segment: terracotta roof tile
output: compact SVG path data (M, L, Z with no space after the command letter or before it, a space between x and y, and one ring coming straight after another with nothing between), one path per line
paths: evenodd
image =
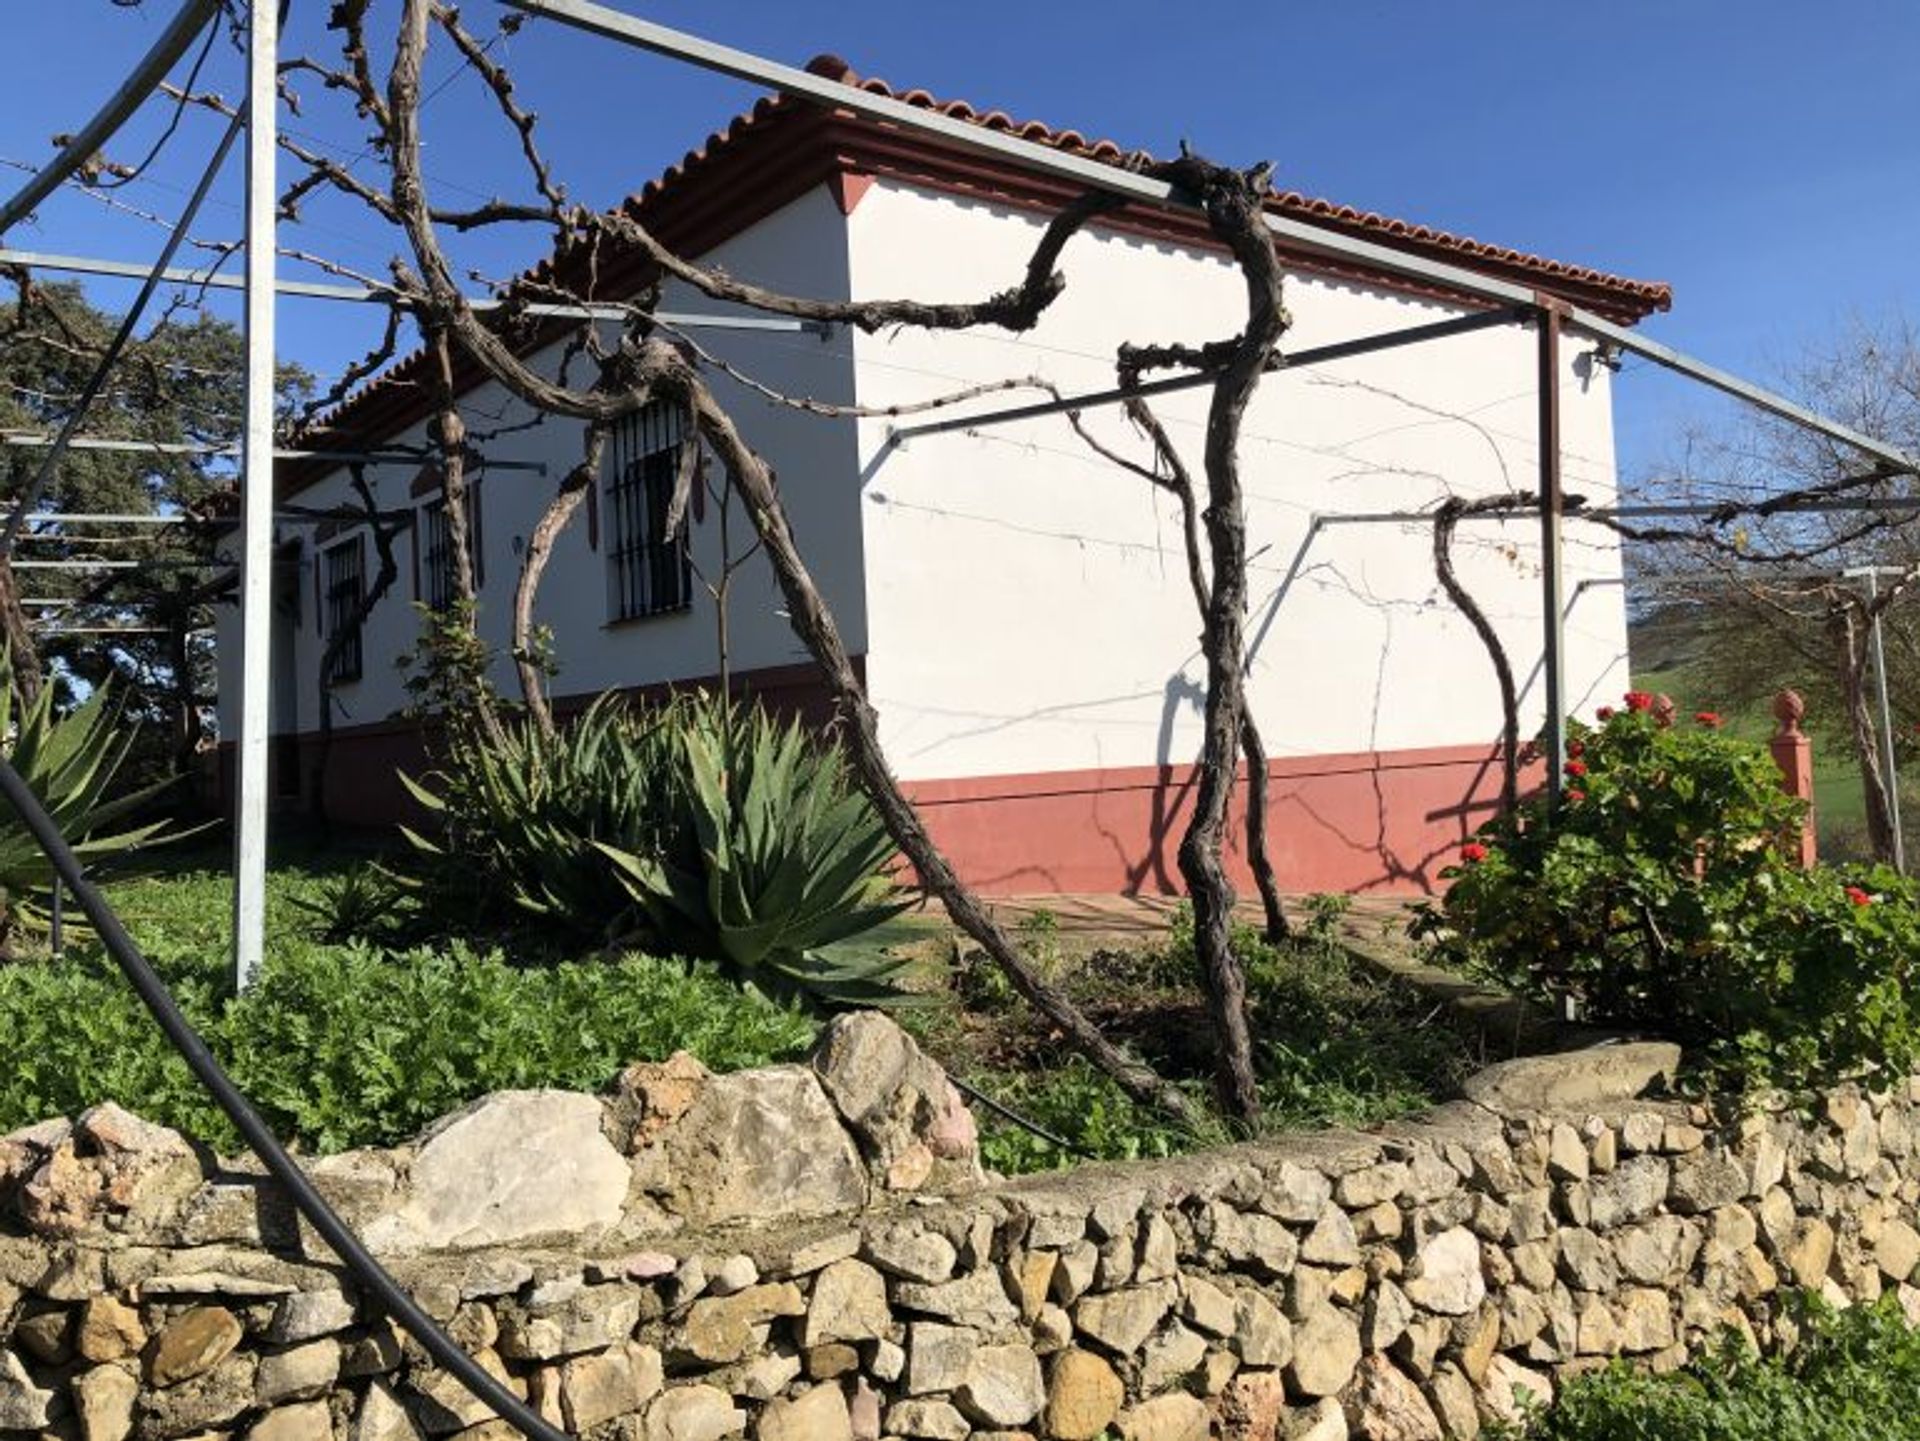
M1269 194L1268 208L1276 213L1336 227L1367 238L1456 259L1466 265L1491 264L1538 279L1549 290L1556 281L1601 289L1614 297L1625 319L1670 307L1672 290L1663 283L1633 280L1291 191L1273 191ZM1133 169L1156 163L1150 152L1126 149L1107 137L1091 140L1075 129L1058 130L1038 120L1019 121L998 109L982 112L965 100L940 100L920 87L901 92L880 77L860 77L844 59L821 54L806 65L812 73L993 130L1015 134L1044 146ZM756 131L817 107L785 95L763 97L671 167L619 203L621 211L642 218L688 186ZM317 445L355 424L362 410L400 390L416 388L423 368L423 356L417 351L394 364L304 430L304 438ZM552 280L556 263L548 257L525 272L535 280Z

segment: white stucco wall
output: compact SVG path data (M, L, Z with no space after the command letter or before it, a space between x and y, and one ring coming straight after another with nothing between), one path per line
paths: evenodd
M713 608L696 575L691 611L610 624L606 579L607 511L602 493L600 548L590 549L584 506L554 549L539 596L536 619L552 628L561 669L553 685L556 696L713 674L717 668ZM715 373L712 382L752 445L775 460L788 512L819 584L834 606L850 649L864 650L866 629L853 424L782 409ZM483 480L481 631L500 652L495 679L508 695L519 693L506 651L521 546L558 481L581 454L582 427L551 417L537 428L504 435L482 447L493 460L544 460L549 474L495 471ZM703 258L737 273L795 293L832 299L849 294L843 219L823 186L732 238ZM395 542L401 580L367 620L363 679L335 688L337 728L388 720L408 702L396 660L416 639L413 547L425 541L417 530ZM693 332L702 346L782 391L833 401L851 398L851 363L844 337L703 329ZM735 671L791 665L808 659L791 631L765 558L755 557L735 578L731 602L731 662ZM281 536L301 539L301 621L274 665L294 667L298 688L297 716L277 715L276 730L313 731L318 717L317 667L325 644L316 621L314 527L282 522ZM461 398L469 429L480 433L525 422L531 412L491 382ZM233 738L237 713L238 617L231 609L220 616L220 711L222 736ZM382 508L426 504L408 496L416 468L398 465L368 471ZM342 472L300 492L294 503L314 509L352 503L350 484ZM695 563L718 574L718 514L711 505L693 531ZM668 288L662 308L715 315L731 310L676 285ZM752 525L736 501L730 527L735 554L752 544ZM381 445L423 445L423 426L415 426ZM587 362L577 359L569 380L583 387L592 376ZM537 359L550 375L560 360L558 347ZM366 546L369 585L378 563L370 540Z
M1175 503L1090 453L1061 416L888 446L886 423L860 425L870 682L892 764L908 780L1190 763L1197 747L1202 667ZM1318 537L1282 603L1276 593L1315 513L1397 510L1536 483L1534 332L1507 327L1266 379L1246 417L1243 442L1255 649L1250 694L1274 757L1486 743L1499 735L1498 695L1484 650L1434 582L1428 526L1335 526ZM1069 392L1113 385L1113 355L1121 342L1203 342L1232 336L1244 320L1244 285L1227 258L1098 231L1075 236L1062 258L1069 286L1033 332L863 335L854 340L861 403L899 403L1010 375L1042 376ZM1015 283L1042 228L1041 218L881 181L850 218L854 294L972 299ZM1497 622L1523 682L1540 654L1537 523L1464 524L1456 551L1458 573ZM1288 284L1292 350L1440 319L1458 312L1441 303L1300 275ZM1615 492L1608 374L1568 342L1562 379L1566 490L1599 503ZM1568 629L1570 703L1585 710L1625 688L1625 615L1617 585L1582 592ZM1619 549L1593 527L1569 524L1568 581L1618 579ZM1199 474L1207 392L1160 398L1155 406ZM1087 422L1109 444L1145 459L1145 444L1112 408ZM1524 695L1529 728L1543 715L1537 675Z

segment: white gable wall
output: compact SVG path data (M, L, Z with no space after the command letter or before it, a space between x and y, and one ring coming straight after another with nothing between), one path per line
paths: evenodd
M914 780L1190 763L1197 751L1203 670L1175 503L1090 453L1061 416L888 446L886 423L863 422L860 439L872 690L895 769ZM1314 513L1395 510L1537 484L1535 333L1506 327L1266 379L1246 416L1242 449L1251 567L1252 703L1275 758L1488 743L1499 736L1498 696L1483 648L1433 580L1429 527L1335 527L1318 538L1283 603L1275 595ZM1121 342L1204 342L1234 335L1244 319L1244 283L1227 258L1103 232L1082 232L1064 251L1067 289L1030 334L914 332L857 337L860 401L871 406L912 400L1007 376L1038 375L1069 392L1110 387ZM1016 282L1044 223L1033 215L880 181L850 218L855 294L974 299ZM1537 525L1466 523L1456 550L1458 573L1497 622L1523 680L1540 656ZM1291 276L1289 351L1446 318L1456 307L1322 278ZM1568 341L1562 378L1566 489L1598 503L1615 490L1608 375ZM1624 610L1617 585L1582 593L1567 634L1569 693L1575 707L1613 699L1626 684ZM1619 549L1591 527L1569 525L1568 581L1618 579ZM1153 402L1199 476L1207 392L1201 389ZM1149 456L1114 408L1088 414L1095 434L1131 456ZM1542 717L1537 679L1526 697L1529 728ZM1038 396L1029 391L973 404L976 411Z
M713 608L696 575L691 611L609 624L604 491L600 547L590 547L584 506L552 552L538 598L536 620L552 628L560 670L552 689L559 696L712 675L718 668ZM865 592L860 580L862 539L851 478L857 466L853 425L780 408L715 373L711 381L752 445L778 460L782 493L815 578L830 599L851 649L865 649ZM505 654L521 547L562 476L581 455L583 426L553 418L481 445L491 459L544 461L549 474L495 471L483 479L481 633L500 653L494 680L507 695L518 697L518 683ZM731 239L703 258L741 275L804 295L838 299L848 294L843 218L822 186ZM395 541L401 579L366 622L364 678L335 688L335 729L388 721L408 703L396 660L416 639L414 547L425 540L417 531ZM781 390L831 401L850 398L851 364L843 338L702 329L692 332L700 345ZM735 579L731 603L731 662L734 672L791 665L808 659L792 633L765 558L755 557ZM274 666L296 668L297 716L276 715L276 729L312 732L318 724L317 671L324 644L316 619L314 528L282 523L282 537L302 537L301 614L290 653L275 655ZM475 435L526 422L531 411L490 382L461 397L462 414ZM230 740L237 728L238 613L221 615L221 733ZM430 497L408 495L416 467L395 465L367 471L382 508L423 507ZM349 479L338 472L294 496L291 503L311 509L353 504ZM718 574L718 515L711 505L692 532L696 564ZM677 285L669 286L662 308L710 314L731 310ZM752 523L736 501L729 529L736 555L752 545ZM413 447L425 444L423 424L370 444ZM591 381L590 363L576 359L568 379L579 388ZM557 346L537 357L540 370L554 375L562 353ZM366 547L369 586L378 562L369 538Z

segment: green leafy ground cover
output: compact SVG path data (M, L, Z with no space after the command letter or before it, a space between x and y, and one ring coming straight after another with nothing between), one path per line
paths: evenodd
M390 922L365 857L280 862L270 875L268 960L259 987L235 1000L226 977L230 900L221 857L208 852L173 874L112 883L109 896L218 1055L281 1133L314 1153L403 1140L433 1118L495 1088L555 1085L597 1091L627 1063L687 1049L716 1071L799 1057L818 1030L818 1013L760 996L715 967L635 954L555 956L469 938L382 944L357 938ZM1141 1107L1067 1051L1044 1021L980 964L954 965L944 926L912 915L861 941L911 959L921 1002L899 1016L954 1074L1050 1128L1077 1148L1063 1151L977 1106L988 1165L1014 1173L1074 1163L1080 1151L1106 1158L1164 1155L1228 1138L1223 1125L1186 1130ZM1323 940L1280 951L1246 935L1270 1127L1371 1123L1431 1104L1471 1065L1464 1046L1409 992L1358 973ZM63 958L0 966L0 1028L11 1062L0 1070L0 1132L110 1098L227 1149L238 1139L161 1038L108 959L82 940ZM1190 935L1179 925L1157 946L1073 956L1041 921L1026 937L1068 989L1115 1036L1185 1082L1204 1105L1210 1065L1204 1009L1193 979Z
M362 941L324 941L322 916L300 904L325 905L327 876L311 867L279 866L270 885L268 957L259 986L235 1000L226 974L230 902L227 878L210 870L129 881L108 888L111 899L214 1051L281 1134L316 1152L401 1140L440 1114L495 1089L540 1086L600 1089L627 1063L689 1049L718 1071L758 1065L797 1054L813 1039L815 1023L802 1012L743 992L713 969L639 955L518 967L499 951L457 941L393 951ZM79 944L63 959L0 966L0 1034L8 1039L9 1064L0 1068L0 1131L110 1099L228 1149L238 1140L97 946Z
M1758 1355L1744 1340L1732 1337L1676 1374L1654 1377L1623 1363L1569 1383L1551 1409L1541 1412L1524 1429L1495 1431L1493 1441L1920 1441L1920 1338L1890 1296L1873 1305L1836 1312L1816 1302L1799 1302L1800 1342L1778 1354Z

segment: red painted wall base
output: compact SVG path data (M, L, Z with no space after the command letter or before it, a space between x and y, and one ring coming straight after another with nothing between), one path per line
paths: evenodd
M1176 853L1190 813L1193 769L1182 766L1016 775L905 783L933 837L968 883L988 895L1056 893L1181 893ZM1286 892L1431 893L1441 888L1439 870L1452 863L1462 840L1493 813L1499 782L1497 752L1485 746L1467 746L1280 759L1270 765L1270 843L1279 883ZM417 773L425 763L419 730L412 725L391 722L337 733L326 772L326 815L335 824L376 827L424 819L392 776L397 766ZM318 740L304 735L275 751L278 764L298 767L299 785L286 787L285 808L306 811ZM1251 890L1251 876L1244 861L1244 780L1235 795L1229 859L1236 886ZM221 749L221 795L230 794L230 749Z
M1194 777L1192 767L1144 767L916 783L906 785L932 835L964 878L986 894L1087 893L1181 893L1177 853L1190 813ZM1498 751L1470 746L1276 759L1269 770L1269 849L1282 890L1423 894L1442 888L1438 872L1455 860L1460 843L1493 814L1499 791ZM1236 886L1251 889L1252 879L1244 854L1245 779L1234 796L1229 863Z

